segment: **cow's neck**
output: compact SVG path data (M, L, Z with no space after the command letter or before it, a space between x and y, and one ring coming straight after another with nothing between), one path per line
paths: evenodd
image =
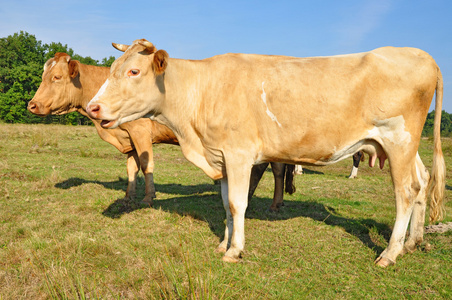
M82 91L80 98L76 101L77 105L77 110L83 115L87 116L86 107L88 103L95 95L105 81L108 77L110 72L110 68L106 67L93 66L89 65L81 64L79 66L79 75L80 87Z
M188 118L191 124L194 119L199 109L204 82L202 81L203 75L203 65L202 61L195 61L176 59L170 59L167 69L164 76L165 94L165 99L161 106L161 113L155 118L163 123L175 131L179 131L184 128L179 128L182 121L186 122Z
M208 86L208 80L209 76L205 67L206 63L203 61L193 61L174 59L170 59L167 69L164 76L165 94L165 98L161 105L161 109L155 117L155 120L165 125L171 129L177 137L183 153L186 158L204 171L210 177L214 179L219 179L224 176L222 168L217 165L213 165L206 160L202 141L200 137L205 130L206 122L199 121L204 116L198 115L206 112L201 109L203 92Z

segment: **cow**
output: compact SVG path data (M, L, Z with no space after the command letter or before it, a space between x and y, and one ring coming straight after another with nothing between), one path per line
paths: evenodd
M201 60L171 59L165 50L158 50L149 40L135 40L132 45L112 44L125 53L113 63L110 75L102 87L88 104L87 111L92 118L100 119L103 128L114 128L126 122L145 116L164 124L173 130L178 139L184 156L212 178L221 180L221 194L226 214L225 234L216 251L224 253L223 262L238 262L245 245L244 223L250 174L253 165L273 161L305 165L329 165L351 156L361 150L370 156L370 165L374 167L377 157L381 169L388 158L395 193L396 219L388 246L374 262L381 267L393 265L400 254L414 251L422 241L427 195L430 199L430 218L432 222L441 219L444 211L445 163L441 147L440 130L443 90L443 82L440 70L433 58L421 49L385 47L361 53L334 56L301 58L272 55L240 54L224 54ZM433 163L431 176L422 162L418 150L422 130L435 90L436 94ZM405 240L407 228L410 222L409 237Z
M88 116L85 109L88 102L96 93L109 75L110 68L86 65L74 60L67 53L56 53L54 57L49 59L45 64L41 83L33 98L28 104L27 108L31 113L41 116L46 116L50 114L59 115L76 111L83 115ZM133 199L136 195L137 176L140 168L144 175L145 181L145 196L142 202L151 205L156 196L153 178L154 165L152 143L165 143L178 145L177 139L173 132L167 127L149 119L143 118L132 122L124 124L113 130L105 130L101 125L99 120L92 120L100 138L114 146L122 153L127 154L127 165L128 183L125 199Z
M357 177L357 176L359 164L362 161L364 161L364 155L363 151L358 151L352 156L353 158L353 164L351 172L349 177L347 178L352 179Z
M110 68L86 65L74 60L67 53L56 53L54 57L49 59L45 64L41 83L34 97L29 103L27 108L31 113L41 116L46 116L50 114L55 114L59 115L77 111L83 115L88 116L85 109L88 102L96 93L109 75ZM155 190L153 178L154 165L152 144L161 143L178 145L177 138L169 128L147 118L143 118L135 121L126 123L113 130L107 130L101 127L99 120L92 119L98 134L105 141L109 143L128 156L127 161L128 185L125 198L130 200L136 196L136 184L138 172L141 168L145 178L145 196L142 202L151 206L155 197ZM285 163L272 163L272 169L274 176L275 186L273 202L269 209L273 211L278 211L283 202L284 179L286 178L286 192L292 194L295 190L293 183L293 175L287 173ZM252 180L256 185L249 193L251 198L264 170L261 165L254 171Z

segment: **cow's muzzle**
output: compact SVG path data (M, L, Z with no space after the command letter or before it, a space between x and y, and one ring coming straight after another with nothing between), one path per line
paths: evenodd
M45 116L49 114L51 112L45 112L45 110L42 104L38 102L31 100L28 104L27 108L29 112L39 116Z
M97 104L89 104L86 109L87 112L90 117L94 119L101 120L101 126L104 128L110 128L115 127L116 120L106 120L102 118L102 110L101 105Z

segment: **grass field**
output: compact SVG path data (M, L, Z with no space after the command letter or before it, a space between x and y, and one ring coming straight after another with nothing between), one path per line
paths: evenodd
M123 201L126 187L126 157L98 137L93 127L42 125L0 125L0 299L302 299L307 298L332 299L452 299L452 232L425 234L425 241L433 246L428 252L423 245L416 252L399 258L395 266L383 270L372 263L386 246L395 218L395 208L388 166L381 170L362 163L357 179L347 179L351 168L351 158L332 166L321 168L307 167L304 175L296 176L297 193L285 196L285 204L280 213L269 213L273 189L271 171L266 172L248 208L246 216L246 248L240 264L226 264L221 261L222 255L214 252L224 232L225 214L219 193L220 187L185 159L177 146L156 145L154 149L157 198L152 209L139 203L144 194L144 183L141 177L138 188L138 200ZM433 141L424 139L419 152L425 165L431 169ZM443 146L447 167L452 165L452 140L444 139ZM452 174L448 171L446 198L451 199ZM452 220L452 204L449 200L445 222Z

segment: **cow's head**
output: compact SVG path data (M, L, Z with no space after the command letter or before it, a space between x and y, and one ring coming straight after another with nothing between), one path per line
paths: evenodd
M140 39L133 42L131 46L112 43L115 48L125 53L112 64L110 75L108 79L101 88L93 99L88 104L87 111L91 118L104 120L101 123L104 128L114 128L123 123L140 118L147 114L152 115L158 113L165 95L165 88L163 82L164 75L168 62L168 55L166 51L156 49L153 44L144 39Z
M42 75L42 81L35 95L28 105L28 110L32 113L41 116L45 116L51 114L62 114L74 111L76 110L77 99L79 99L82 92L79 79L79 62L71 59L69 55L65 53L56 53L55 56L47 61L44 66L44 71Z

